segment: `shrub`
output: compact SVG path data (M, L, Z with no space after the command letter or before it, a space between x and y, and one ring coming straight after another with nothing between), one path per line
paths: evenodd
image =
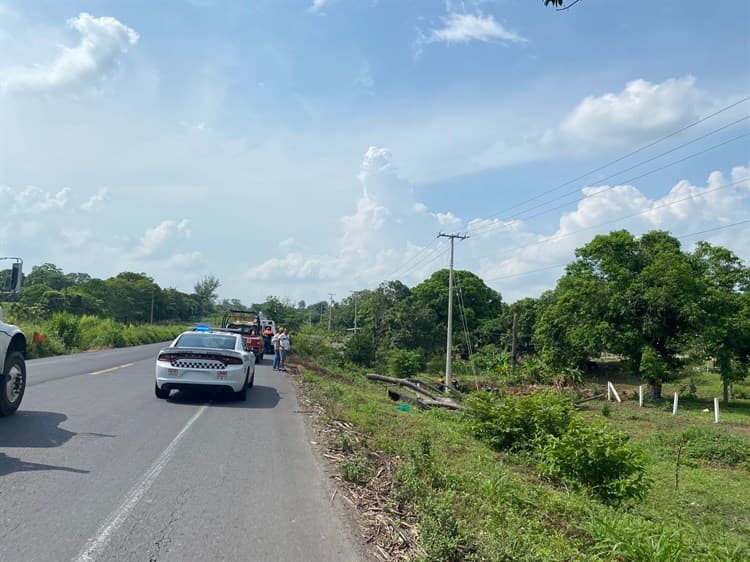
M344 350L344 359L350 362L364 367L368 367L372 365L375 359L375 346L372 337L366 333L360 332L351 336L347 341Z
M53 314L51 321L51 328L56 335L60 338L65 349L70 350L81 348L81 333L79 323L79 318L69 313L63 312Z
M599 499L607 503L618 504L625 500L643 497L647 488L645 475L646 469L646 459L643 452L631 445L626 434L614 430L602 422L595 422L589 425L579 417L567 429L565 433L559 436L550 435L541 442L537 451L543 472L554 479L568 484L581 485Z
M422 369L424 365L423 357L419 351L411 351L402 349L393 350L388 354L387 363L388 371L392 376L406 378L411 377L419 373Z
M345 480L360 485L365 485L372 478L372 470L368 464L364 456L360 455L354 455L356 456L346 459L341 463L340 468L341 477Z
M477 437L499 450L520 450L533 448L536 440L548 436L560 436L566 431L575 414L571 398L565 395L549 392L539 392L525 397L509 397L501 404L500 397L488 392L473 394L467 401L470 426Z

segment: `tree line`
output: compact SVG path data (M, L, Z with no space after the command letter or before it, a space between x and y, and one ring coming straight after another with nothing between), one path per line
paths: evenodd
M79 316L88 315L111 319L126 324L177 322L187 322L205 317L217 308L216 291L220 284L214 276L207 276L195 283L194 293L186 293L173 288L162 288L153 279L144 273L124 272L107 279L97 279L85 273L66 273L54 264L46 263L35 267L24 279L24 290L12 305L13 316L23 320L41 320L62 312ZM5 270L0 273L0 288L9 285L11 271Z
M468 360L470 345L480 358L484 349L507 353L511 350L513 316L517 315L517 349L523 361L534 361L542 368L558 372L569 370L584 372L605 353L621 356L624 372L650 383L658 398L662 384L678 377L686 365L712 361L724 382L724 400L728 399L729 385L748 376L750 357L750 270L731 250L700 241L690 253L683 250L679 240L664 231L653 231L637 237L624 230L598 236L575 252L576 257L553 288L537 298L526 298L507 305L499 294L470 271L456 271L456 303L454 310L454 355ZM362 366L385 365L390 360L412 361L415 369L427 368L441 373L447 324L448 270L441 270L411 289L399 281L384 282L377 289L360 291L338 303L333 327L352 334L346 345L346 358ZM356 299L357 329L353 334Z
M624 230L598 236L578 250L553 290L509 304L471 271L455 271L454 356L468 360L472 350L480 358L498 354L506 360L512 345L513 317L517 317L516 346L521 362L554 372L584 371L605 352L619 356L627 373L651 383L658 396L661 384L679 376L683 367L690 362L713 361L723 380L725 401L732 382L746 378L750 361L750 270L731 250L700 241L690 253L683 250L679 240L664 231L653 231L637 237ZM385 281L376 288L357 291L335 303L320 301L312 304L271 296L248 307L236 299L217 299L218 279L209 275L195 283L192 294L161 287L144 273L124 272L102 281L83 273L65 273L52 263L34 267L25 279L24 290L12 309L15 317L34 320L60 312L104 317L128 324L197 321L205 318L217 323L223 310L237 308L254 310L295 331L307 325L346 334L344 354L347 361L365 367L397 365L400 372L442 371L447 326L448 270L442 269L412 288L397 280ZM8 283L9 271L0 272L0 287Z

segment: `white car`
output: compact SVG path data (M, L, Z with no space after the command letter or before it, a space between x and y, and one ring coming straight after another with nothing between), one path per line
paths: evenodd
M171 390L202 389L230 392L240 401L246 400L247 389L254 384L255 357L252 351L247 350L241 335L208 328L198 329L179 334L170 346L161 350L156 358L155 377L155 393L157 398L164 399L169 397Z

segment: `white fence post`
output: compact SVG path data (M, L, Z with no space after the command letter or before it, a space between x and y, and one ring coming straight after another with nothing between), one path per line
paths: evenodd
M640 385L639 388L639 407L642 407L643 405L644 396L643 391L643 385Z
M611 390L611 394L614 395L614 396L618 403L622 402L614 386L611 382L608 382L608 394Z
M607 384L607 401L611 401L612 400L611 387L611 382L608 381Z
M673 415L676 415L678 407L678 401L679 401L677 392L674 393L673 411Z
M714 399L714 411L715 423L720 423L720 417L719 400L716 396Z

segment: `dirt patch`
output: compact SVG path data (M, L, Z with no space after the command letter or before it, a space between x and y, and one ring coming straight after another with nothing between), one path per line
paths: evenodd
M314 435L317 452L324 463L333 482L332 503L337 495L348 504L350 513L356 520L362 537L372 557L377 560L390 561L405 561L424 556L426 552L419 546L417 528L414 515L400 510L397 502L392 499L394 478L400 462L400 457L371 450L366 446L368 440L367 436L359 432L348 422L331 418L322 406L310 398L309 385L302 380L299 370L300 365L319 375L338 380L342 378L311 363L296 358L295 363L290 365L289 375L297 390L300 411L307 415L310 429ZM351 466L356 468L361 467L361 472L354 470L347 480L342 477L342 473L348 473Z

